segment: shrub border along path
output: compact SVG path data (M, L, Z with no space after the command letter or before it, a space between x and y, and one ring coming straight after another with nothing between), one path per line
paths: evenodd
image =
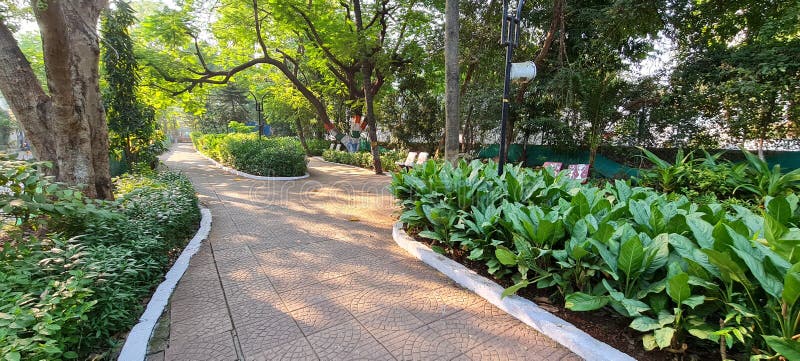
M118 360L123 361L139 361L145 359L149 341L157 322L165 309L178 282L188 268L190 259L200 248L204 240L208 238L211 229L212 219L211 211L206 208L201 208L202 217L199 230L188 244L165 276L164 280L156 289L139 321L128 335Z
M289 177L275 177L259 176L239 171L230 167L224 165L204 154L195 148L193 147L196 152L205 158L213 163L216 167L220 168L229 173L239 176L255 180L270 181L288 181L304 179L309 177L309 173L306 172L303 176Z
M515 295L502 298L503 287L456 262L444 256L433 251L425 245L415 240L406 233L401 222L397 222L393 227L392 235L395 242L410 254L442 273L457 283L478 295L490 303L562 345L568 349L586 360L609 361L636 361L632 357L594 338L567 322L539 307L531 301Z
M324 157L321 156L314 156L312 158L321 162L341 166L350 167L360 169L373 170L368 168L364 168L354 165L341 163L328 161L322 158ZM391 177L393 172L394 171L390 171L384 170L382 174L382 175Z

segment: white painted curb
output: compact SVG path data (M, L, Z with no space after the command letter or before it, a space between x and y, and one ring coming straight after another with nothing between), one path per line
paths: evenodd
M145 360L149 341L158 320L169 301L170 297L178 282L188 267L190 259L199 249L203 242L208 236L211 230L212 216L209 209L201 208L202 217L199 230L187 245L166 275L164 280L157 288L138 322L128 335L119 357L118 361L141 361Z
M313 156L312 158L321 162L342 166L354 168L362 170L372 171L372 169L359 167L354 165L341 163L333 162L325 160L323 157L319 156ZM384 171L383 175L387 176L391 176L393 172L391 171Z
M404 230L401 221L394 224L392 235L396 243L412 255L444 274L462 286L472 291L497 307L543 334L557 342L584 359L591 361L636 361L632 357L592 337L571 324L540 308L533 302L516 295L502 298L503 287L456 262L444 256L433 251L428 247L410 237Z
M259 176L250 174L243 172L237 170L224 165L209 157L201 152L195 148L195 151L218 167L229 173L239 176L255 180L270 181L288 181L304 179L309 177L309 174L307 173L302 176L290 177L275 177Z

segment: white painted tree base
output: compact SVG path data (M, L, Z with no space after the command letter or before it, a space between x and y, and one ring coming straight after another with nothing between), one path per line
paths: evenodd
M401 222L396 222L393 228L393 238L398 245L415 257L444 274L462 286L472 291L487 301L560 344L584 359L592 361L636 361L632 357L594 338L567 322L541 308L533 302L524 298L514 295L505 298L501 298L503 287L456 262L444 256L433 251L425 245L415 240L406 233Z

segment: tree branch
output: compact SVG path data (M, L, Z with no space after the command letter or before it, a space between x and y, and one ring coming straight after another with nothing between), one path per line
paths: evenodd
M254 23L257 40L261 48L264 55L268 53L266 44L261 33L261 20L258 14L258 0L252 0L253 6Z
M323 52L326 58L334 64L339 67L343 69L349 68L333 54L330 50L324 43L316 28L310 18L303 10L298 7L294 5L289 5L301 17L308 27L307 29L311 36L311 38Z
M210 70L200 49L199 46L197 37L191 32L187 31L188 35L193 38L194 45L195 49L195 53L205 72L209 72ZM202 74L193 70L189 69L192 72L196 74L200 75Z

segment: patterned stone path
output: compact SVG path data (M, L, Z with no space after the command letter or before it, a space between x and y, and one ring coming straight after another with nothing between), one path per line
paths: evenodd
M203 203L213 211L213 226L209 239L195 256L172 296L169 319L170 328L166 350L149 355L150 360L541 360L580 360L577 356L404 253L391 239L391 227L396 209L386 188L391 178L375 175L368 171L310 160L310 178L299 181L283 182L254 181L224 173L194 152L190 145L179 145L163 158L169 167L185 172L193 180Z

